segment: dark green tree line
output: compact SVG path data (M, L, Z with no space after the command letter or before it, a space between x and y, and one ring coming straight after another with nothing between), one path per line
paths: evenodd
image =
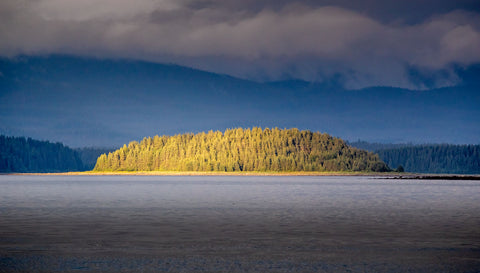
M439 144L435 145L419 145L390 149L383 149L377 151L381 159L391 167L395 168L402 165L406 172L431 173L446 173L469 174L480 174L480 145L462 145Z
M255 127L251 129L229 129L224 132L214 131L193 134L189 133L172 136L159 136L144 138L140 143L135 141L128 144L113 152L101 155L98 159L94 170L99 171L217 171L234 172L257 171L387 171L388 167L375 154L348 146L343 140L322 133L292 129L263 129Z
M0 172L54 172L77 171L83 170L83 165L79 156L74 150L59 143L51 143L47 141L40 141L29 138L21 137L9 137L0 135Z

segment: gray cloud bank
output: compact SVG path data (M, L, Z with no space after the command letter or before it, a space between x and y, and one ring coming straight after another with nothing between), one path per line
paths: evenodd
M386 1L368 1L370 8L363 8L353 5L359 1L337 1L341 5L334 6L335 1L304 1L300 2L284 1L247 1L125 0L5 0L0 2L0 56L11 57L19 55L58 54L71 54L87 56L140 59L149 61L174 63L255 80L276 80L290 78L298 78L310 81L321 81L335 76L341 79L348 88L382 85L412 88L426 88L420 83L412 81L407 68L412 67L428 75L442 70L442 76L433 84L438 87L455 84L457 79L452 66L466 66L480 62L480 14L477 9L465 9L471 2L459 1L466 4L458 9L450 5L439 5L438 12L425 6L416 18L406 16L409 7L402 6L404 13L394 13L392 8L388 9L391 20L378 9L371 8Z

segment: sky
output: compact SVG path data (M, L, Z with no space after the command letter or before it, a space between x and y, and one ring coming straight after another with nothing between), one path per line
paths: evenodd
M390 142L479 144L480 137L480 1L476 0L298 0L51 0L0 0L0 134L31 137L42 140L59 141L74 147L119 145L148 136L255 126L287 128L295 127L328 133L349 140Z
M333 78L340 79L346 88L357 89L372 86L389 86L416 89L424 89L458 85L461 80L455 72L480 62L480 0L454 0L450 1L432 0L399 1L395 0L311 0L292 1L278 0L265 1L198 0L1 0L0 5L0 57L13 57L23 55L65 54L101 58L119 58L164 63L172 63L256 81L274 81L292 79L320 82ZM432 80L429 86L412 79L412 71Z

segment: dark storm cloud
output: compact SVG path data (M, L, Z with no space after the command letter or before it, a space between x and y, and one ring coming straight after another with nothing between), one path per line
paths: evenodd
M358 1L252 1L207 1L141 0L137 1L121 0L42 0L34 1L9 0L0 2L0 55L39 54L64 53L90 56L134 58L160 62L172 62L241 77L263 80L272 80L293 77L307 80L320 81L335 75L340 77L348 87L359 87L375 85L386 85L415 88L425 88L420 84L411 81L407 68L412 67L427 74L441 71L446 76L435 82L436 86L455 84L457 79L451 65L466 66L480 61L480 16L477 1L380 1L376 0Z
M197 1L188 1L188 6L196 9L203 8L223 8L233 10L247 10L253 12L257 12L266 9L271 9L278 10L293 4L301 4L309 7L316 8L324 6L335 6L355 11L367 15L383 22L400 22L409 23L420 22L434 14L447 13L451 11L460 9L480 12L480 2L476 0L407 0L400 1L392 0L331 0L299 0L295 1L287 0L245 0L241 1L235 0L199 0Z

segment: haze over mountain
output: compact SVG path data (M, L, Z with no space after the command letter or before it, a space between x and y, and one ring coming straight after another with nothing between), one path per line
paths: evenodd
M313 83L297 80L261 83L179 66L138 61L85 58L70 56L53 55L48 57L37 57L27 56L0 60L0 134L31 137L39 139L62 142L73 147L88 146L118 146L133 140L141 140L144 136L163 135L252 126L306 129L323 132L349 140L362 140L382 142L403 142L422 143L429 142L468 143L475 144L480 143L480 97L478 76L480 70L478 66L471 66L467 69L456 69L462 83L455 86L421 91L387 87L374 87L357 90L346 90L333 78L322 83ZM419 80L428 83L428 79L418 76Z

